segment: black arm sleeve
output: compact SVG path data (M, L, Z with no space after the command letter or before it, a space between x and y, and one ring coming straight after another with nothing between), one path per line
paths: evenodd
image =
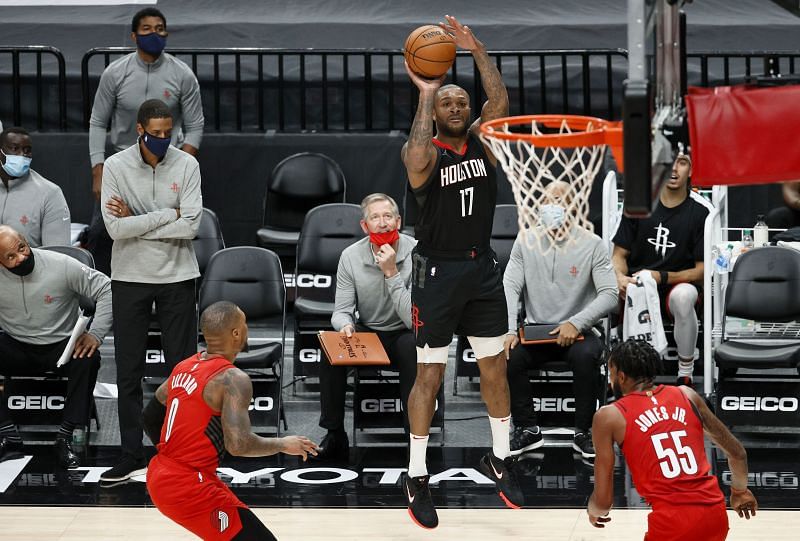
M160 439L161 431L166 414L166 406L162 404L153 396L149 403L145 407L142 414L143 418L143 427L154 446L158 444Z

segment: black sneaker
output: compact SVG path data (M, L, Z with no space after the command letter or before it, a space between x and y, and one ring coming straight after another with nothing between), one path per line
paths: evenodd
M316 456L308 455L314 461L332 461L347 462L349 459L349 439L346 432L331 432L329 431L320 443L318 452Z
M61 437L57 437L55 441L55 447L57 462L61 467L68 469L78 468L80 465L80 461L78 456L74 451L71 445L71 442L65 438Z
M135 476L147 473L147 468L143 460L134 458L128 455L124 455L118 464L100 475L100 482L116 482L125 481Z
M22 458L24 455L24 451L22 441L17 442L13 442L9 439L3 436L0 440L0 462Z
M685 376L679 376L676 381L676 386L686 386L692 388L693 386L693 381L691 377Z
M592 459L595 457L595 451L592 440L591 433L587 432L576 432L574 437L572 446L574 450L580 453L583 458Z
M493 452L488 452L481 460L479 464L480 471L495 483L497 492L506 505L513 509L520 509L524 504L524 496L519 485L515 470L516 464L516 459L512 457L508 457L502 460L494 456Z
M430 494L429 483L430 476L411 477L406 474L403 478L403 491L408 503L408 512L413 521L422 528L433 529L438 526L438 516Z
M510 441L510 452L513 457L529 451L540 448L544 445L544 440L540 429L537 425L530 427L515 427L512 433Z

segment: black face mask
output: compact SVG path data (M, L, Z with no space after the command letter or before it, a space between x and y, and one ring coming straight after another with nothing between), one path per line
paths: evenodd
M18 276L24 277L32 273L34 269L35 264L34 255L32 249L29 256L25 261L15 267L11 268L7 268L8 271Z

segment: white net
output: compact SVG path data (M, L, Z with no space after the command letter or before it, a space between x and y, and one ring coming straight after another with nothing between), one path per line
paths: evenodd
M481 140L489 146L505 172L511 184L518 211L520 231L526 232L524 237L528 246L546 252L551 249L560 250L567 248L574 236L582 229L593 231L593 226L589 219L589 197L594 179L603 161L605 143L571 147L548 146L547 138L560 135L601 130L606 127L603 121L589 121L579 129L571 128L566 119L545 120L528 117L528 121L497 124L481 131ZM520 137L507 138L497 135L514 133Z

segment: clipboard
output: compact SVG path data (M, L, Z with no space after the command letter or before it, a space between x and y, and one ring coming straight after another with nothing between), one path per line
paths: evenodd
M323 350L330 364L334 366L390 366L390 361L377 334L370 332L355 332L350 338L336 331L319 331L318 336Z
M556 343L558 335L550 335L549 333L558 328L560 324L525 324L520 328L519 333L520 343L526 345L530 345ZM584 340L584 336L579 334L577 341Z

